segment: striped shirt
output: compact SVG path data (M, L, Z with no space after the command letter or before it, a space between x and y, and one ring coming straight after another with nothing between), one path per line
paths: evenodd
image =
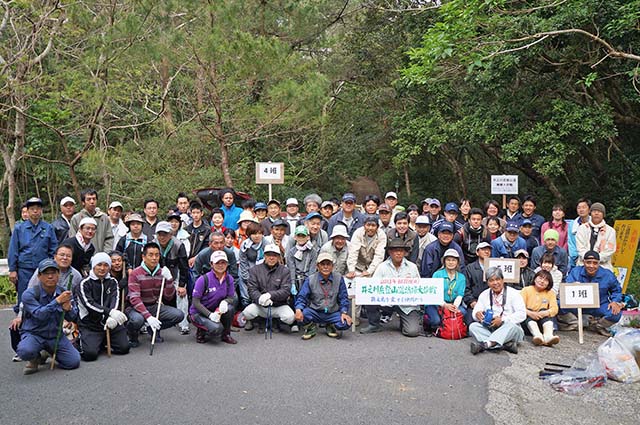
M128 283L129 299L131 306L142 315L146 319L152 316L148 311L146 306L157 304L160 294L160 290L163 278L162 277L160 267L156 270L154 275L147 272L142 265L133 270L129 275ZM172 301L175 296L176 291L172 280L166 280L163 295L163 304Z

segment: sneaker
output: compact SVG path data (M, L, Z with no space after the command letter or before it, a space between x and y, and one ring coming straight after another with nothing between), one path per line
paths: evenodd
M254 329L254 326L252 321L251 320L247 320L245 325L244 328L246 331L250 331Z
M305 326L304 327L304 333L301 338L304 340L308 340L312 338L316 335L317 331L317 328L315 323L311 323Z
M140 334L147 334L149 333L148 329L146 325L143 325L140 329Z
M290 329L291 333L295 333L299 332L299 326L294 324L295 325L292 325Z
M27 362L23 370L24 375L29 375L38 372L39 363L39 359L28 361Z
M516 354L518 353L518 347L517 342L513 341L508 341L510 342L506 342L502 347L502 349L511 353Z
M190 333L190 329L188 328L183 328L180 330L180 334L183 335L189 335Z
M363 334L368 334L380 332L383 329L379 326L377 326L369 324L368 326L360 330L360 333Z
M16 354L15 354L12 359L12 362L22 362L23 360Z
M470 347L470 352L474 355L475 355L486 350L487 348L486 344L482 342L471 342Z
M130 339L129 342L129 347L132 348L137 348L140 344L138 339Z
M164 341L164 339L160 336L160 332L157 332L156 335L155 343L163 343Z
M392 316L390 315L381 315L380 320L380 322L384 324L388 323L392 320Z
M330 324L326 325L326 332L327 336L332 338L336 338L340 335L339 334L337 330L333 324Z

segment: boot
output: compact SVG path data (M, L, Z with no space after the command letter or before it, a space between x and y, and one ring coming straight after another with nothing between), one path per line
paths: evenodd
M312 322L304 326L304 333L302 337L303 340L308 340L312 338L316 335L317 331L317 328L315 323Z
M196 328L196 342L199 343L205 343L206 341L206 332L205 330L200 328Z
M560 330L565 331L574 331L578 329L578 320L576 316L572 313L568 313L564 314L558 314L558 325Z
M532 339L533 344L537 346L542 345L545 343L542 333L541 333L538 325L535 321L531 320L527 323L527 326L531 333L533 337L533 341Z
M237 344L237 340L236 340L232 337L231 336L231 331L229 330L224 330L221 337L221 341L228 344Z
M550 346L557 344L560 340L558 336L554 335L553 334L553 322L549 321L548 321L543 324L544 341L545 345Z
M615 323L604 318L601 318L596 322L595 327L595 331L601 335L609 337L611 337L611 334L609 330Z

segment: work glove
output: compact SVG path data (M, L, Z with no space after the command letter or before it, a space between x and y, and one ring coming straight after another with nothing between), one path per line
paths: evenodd
M161 327L162 324L160 320L152 316L150 316L146 321L149 327L158 331L162 328Z
M172 275L168 267L164 266L161 270L161 274L164 279L169 280L173 279Z
M109 314L109 318L116 320L119 325L122 325L128 320L127 315L118 310L112 309Z
M267 292L267 293L262 294L259 298L258 303L262 306L266 306L266 304L265 304L267 300L270 300L271 296L271 294Z
M106 330L107 328L112 330L116 328L118 326L118 322L114 319L110 317L106 319L106 320L104 329Z
M209 317L210 320L216 323L219 323L220 321L221 315L219 311L217 309L216 311L210 314Z
M224 300L220 302L218 309L221 314L223 314L227 313L228 309L228 302Z
M272 305L273 305L273 301L271 299L267 299L264 304L264 307L268 307Z

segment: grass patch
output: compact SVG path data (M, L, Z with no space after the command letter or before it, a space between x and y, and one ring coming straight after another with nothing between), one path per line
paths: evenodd
M0 305L14 305L16 302L17 294L14 286L9 280L8 276L0 276Z

